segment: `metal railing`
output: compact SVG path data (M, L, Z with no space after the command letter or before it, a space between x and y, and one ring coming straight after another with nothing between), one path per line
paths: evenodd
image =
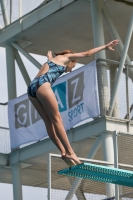
M133 120L133 82L132 78L133 76L129 75L129 69L133 69L133 66L131 65L125 64L122 75L120 79L120 84L117 92L117 96L116 100L115 105L112 116L115 117L122 119ZM112 92L114 85L115 80L118 69L120 63L117 61L110 60L106 59L98 59L97 62L97 67L104 68L106 68L107 74L107 85L103 85L105 84L102 82L98 82L98 87L101 83L102 87L106 87L107 90L105 96L106 94L106 98L105 102L99 102L103 104L104 104L105 108L102 114L102 112L101 111L101 115L108 115L108 112L111 99ZM98 100L101 101L101 99Z

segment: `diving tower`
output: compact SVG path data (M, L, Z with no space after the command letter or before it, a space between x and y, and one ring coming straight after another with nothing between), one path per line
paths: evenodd
M131 62L133 55L132 47L133 41L131 37L132 31L132 6L120 2L109 0L105 1L89 0L43 0L32 10L23 14L23 9L27 5L22 5L24 1L20 0L18 7L14 7L14 1L10 4L6 5L4 0L0 0L3 14L0 19L0 46L6 49L8 89L8 101L17 97L16 87L15 66L15 59L27 85L31 82L29 75L25 69L20 53L24 55L31 63L39 69L41 65L30 53L46 56L49 49L55 52L59 52L64 49L71 49L76 52L83 51L102 45L116 38L120 40L118 47L114 53L107 51L103 51L92 57L81 59L80 63L87 64L93 60L97 60L97 71L99 95L100 113L99 117L90 122L86 121L80 124L69 131L67 131L68 137L76 153L80 157L108 162L110 167L114 167L114 151L113 132L116 130L121 133L125 132L124 138L125 142L127 137L131 136L127 141L127 145L131 140L132 136L127 132L133 133L133 111L132 107L133 101L132 93L133 69ZM14 191L14 200L22 200L22 185L26 185L38 187L48 187L47 168L47 157L48 153L58 154L59 152L53 143L47 137L47 139L28 145L23 148L19 148L6 154L0 153L0 181L3 183L13 183ZM106 194L107 198L115 196L115 187L111 184L101 185L105 189L100 190L97 183L92 184L97 187L97 192ZM63 181L59 176L55 175L53 170L53 188L63 190ZM127 162L124 170L127 167L132 169L133 163L130 161L131 157L125 158L128 154L128 149L126 149L124 157L122 159L123 151L120 155L120 163ZM83 191L80 184L80 189L77 189L78 194L76 199L85 200L84 191L87 192L87 186ZM128 189L121 187L117 196L117 200L119 200L119 194L127 193ZM4 131L9 133L8 126L4 128L1 124L0 130L3 134ZM89 193L95 192L89 182ZM115 83L115 77L119 72L119 82ZM14 9L18 9L18 17L14 16ZM69 188L72 191L73 180L71 178ZM67 167L58 159L61 164L60 169ZM79 183L77 181L76 186L78 188ZM131 143L129 149L132 150ZM119 147L119 152L123 150ZM125 63L125 69L122 68ZM59 184L62 180L62 185Z

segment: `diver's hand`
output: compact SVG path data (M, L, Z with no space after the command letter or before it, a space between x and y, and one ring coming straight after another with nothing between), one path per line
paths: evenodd
M51 60L53 58L52 51L49 50L47 54L48 60Z
M106 49L109 50L114 51L114 48L111 48L115 46L119 43L119 40L117 39L112 41L106 45Z

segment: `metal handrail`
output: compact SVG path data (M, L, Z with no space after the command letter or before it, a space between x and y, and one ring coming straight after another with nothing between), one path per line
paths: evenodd
M102 59L100 58L95 61L97 62L104 61L105 62L117 64L119 65L121 63L118 61L116 61L108 59ZM133 65L125 63L125 67L127 65L132 68L133 68Z

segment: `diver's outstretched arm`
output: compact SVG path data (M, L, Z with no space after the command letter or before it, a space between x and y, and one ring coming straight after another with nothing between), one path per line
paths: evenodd
M113 47L117 45L119 41L117 38L116 40L114 40L107 44L96 48L94 48L90 50L84 52L69 54L68 54L63 55L67 57L71 60L72 60L76 59L90 56L102 50L106 50L105 49L109 50L114 51Z

